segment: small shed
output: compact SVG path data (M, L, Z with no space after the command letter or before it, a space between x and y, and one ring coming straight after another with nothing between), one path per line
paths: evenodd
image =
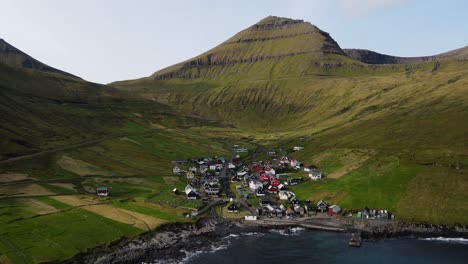
M175 166L173 169L173 174L177 175L178 174L182 171L181 170L179 167Z
M110 188L108 187L98 187L96 190L96 194L99 196L108 196L110 193Z
M341 208L337 205L331 205L328 209L328 214L332 216L337 215L341 213Z

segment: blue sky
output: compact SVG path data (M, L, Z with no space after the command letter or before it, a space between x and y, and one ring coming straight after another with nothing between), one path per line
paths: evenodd
M0 20L0 37L13 45L45 63L95 82L104 83L147 76L158 70L197 55L213 47L241 30L270 15L303 19L330 33L342 48L363 48L399 56L419 56L436 54L468 45L468 1L460 0L314 0L239 0L233 1L207 0L187 1L173 0L162 1L138 0L82 0L78 1L48 0L0 0L1 11Z

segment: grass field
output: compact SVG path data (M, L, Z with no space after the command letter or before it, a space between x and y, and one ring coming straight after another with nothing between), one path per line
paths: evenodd
M50 260L67 258L79 252L100 244L111 241L123 236L134 236L142 231L132 226L119 223L81 209L72 209L38 216L34 213L35 207L27 206L13 202L9 200L0 202L0 220L2 227L2 231L0 235L0 249L1 255L6 255L7 260L17 263L35 263ZM64 209L65 205L57 205L59 202L50 202L51 207L55 205Z
M4 185L0 185L0 220L2 227L0 238L0 258L3 262L24 263L35 263L43 261L68 258L77 253L91 247L117 239L123 236L134 236L146 230L154 228L165 222L179 222L192 220L184 217L186 213L201 206L201 201L188 201L184 195L173 195L172 188L183 190L186 184L185 177L172 175L173 159L220 155L231 156L231 140L247 146L238 130L213 126L205 125L191 129L164 129L129 137L111 139L91 145L34 158L33 162L25 160L0 165L0 172ZM112 186L112 196L107 199L97 199L94 194L97 186ZM29 236L27 230L36 230Z

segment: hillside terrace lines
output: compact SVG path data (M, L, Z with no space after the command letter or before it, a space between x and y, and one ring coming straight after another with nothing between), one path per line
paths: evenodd
M103 202L99 200L94 199L87 196L71 195L65 196L52 196L52 198L60 202L89 211L115 221L131 225L143 230L150 230L160 225L166 221L150 216L136 212L124 209L114 207L109 205L103 204Z
M333 51L332 45L324 45L321 49L315 50L298 52L294 52L282 54L261 56L261 55L247 57L247 58L236 59L212 60L213 54L207 55L206 59L202 58L190 61L183 64L179 69L171 71L167 73L157 74L152 78L155 80L161 80L179 78L185 79L189 79L200 78L200 74L193 74L188 71L194 68L210 66L230 66L240 64L253 63L266 60L276 59L280 59L288 57L311 54L333 53L342 55L340 54L342 53ZM363 67L363 65L356 63L334 63L336 64L328 63L318 63L318 62L314 65L323 68L331 68L337 66L347 66L349 65L353 67L358 66ZM328 51L324 51L323 47Z
M309 31L311 32L306 32L291 34L279 35L275 36L263 37L242 38L242 37L236 40L224 42L222 45L225 45L243 43L261 42L278 39L291 38L299 36L315 34L317 32Z

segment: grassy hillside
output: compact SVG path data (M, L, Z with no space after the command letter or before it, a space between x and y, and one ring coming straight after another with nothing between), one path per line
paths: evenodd
M164 126L174 127L183 125L191 120L200 120L195 122L207 122L196 117L177 112L168 107L158 103L152 102L130 93L119 91L113 88L59 75L54 73L44 73L39 71L13 68L0 64L0 110L2 114L0 118L1 125L0 130L0 159L4 159L24 155L103 138L142 132Z
M463 58L466 48L440 55L437 60L409 64L373 65L362 63L347 56L329 36L309 24L299 21L270 17L239 33L219 46L197 57L157 72L150 77L111 84L118 89L137 92L141 96L213 119L220 120L237 127L254 137L260 144L288 149L295 145L304 145L306 150L291 154L304 162L316 164L330 176L326 181L306 184L297 188L300 198L323 199L342 204L346 209L370 206L392 209L402 220L450 224L468 223L468 209L463 201L468 198L461 187L468 183L464 167L468 162L467 136L468 130L468 61ZM444 213L446 202L458 210L451 210L448 218ZM256 53L259 59L249 59ZM416 197L414 204L407 201ZM287 56L275 56L278 54L291 54Z

